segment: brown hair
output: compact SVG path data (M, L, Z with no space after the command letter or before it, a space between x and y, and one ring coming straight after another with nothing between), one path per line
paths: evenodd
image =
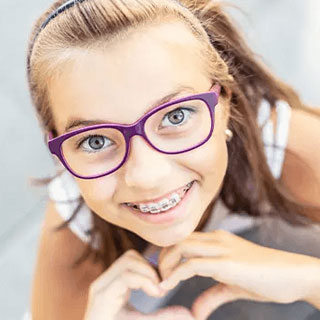
M68 55L68 49L102 47L103 43L122 36L139 25L160 22L165 18L182 19L203 45L203 51L205 55L210 77L221 84L223 96L229 96L231 105L229 127L234 133L233 139L228 144L229 162L219 197L231 212L244 212L251 216L277 216L294 225L306 225L316 220L313 207L298 203L281 183L273 177L266 161L261 138L261 131L256 120L258 108L263 99L267 100L273 109L278 99L287 101L292 108L304 109L317 114L317 112L303 105L294 90L274 77L258 60L224 11L222 4L216 1L202 0L193 1L189 0L129 0L87 0L70 8L57 16L40 33L32 49L32 41L41 24L52 11L62 5L64 1L58 0L35 22L30 38L28 54L29 67L27 71L30 91L37 115L44 132L52 131L56 133L48 96L48 80L58 68L61 63L72 56ZM91 251L103 262L106 268L125 251L133 247L141 253L148 243L132 232L104 221L93 212L94 220L94 227L90 234L102 238L102 247L96 251L90 250L90 243L87 251L76 264L88 256ZM214 198L204 213L196 231L202 230L209 217L216 199ZM77 213L84 200L80 198L78 207L73 216L60 227L65 227ZM37 179L35 183L46 184L56 177L47 179Z

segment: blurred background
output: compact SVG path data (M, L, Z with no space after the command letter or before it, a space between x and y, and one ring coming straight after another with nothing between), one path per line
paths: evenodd
M48 0L0 0L0 10L1 14L0 25L0 103L2 116L0 118L0 141L1 145L0 172L0 296L1 320L21 319L29 305L31 281L37 248L37 243L46 202L48 197L46 188L32 187L28 182L30 177L45 177L54 173L54 163L43 141L43 136L33 110L28 92L25 67L27 40L33 22L52 2ZM271 0L267 1L249 0L229 0L228 3L237 5L242 10L228 9L252 47L276 75L297 89L305 103L316 106L320 104L320 0Z

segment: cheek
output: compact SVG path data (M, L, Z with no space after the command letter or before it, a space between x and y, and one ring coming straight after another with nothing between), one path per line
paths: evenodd
M89 180L78 179L78 185L80 189L80 192L86 203L89 207L91 209L99 215L103 215L105 211L108 212L108 208L111 208L113 202L113 198L116 190L117 182L117 178L110 176Z
M215 126L212 137L202 146L190 152L185 154L185 159L188 164L190 169L197 171L201 182L206 185L210 184L209 189L210 187L212 191L221 185L226 172L228 160L228 152L224 133L227 126L228 117L225 113L226 106L222 104L216 108L215 119Z
M226 171L228 159L228 156L226 143L222 136L212 136L206 144L199 148L189 153L185 153L184 162L185 166L187 166L192 170L197 172L200 179L200 183L206 184L210 183L214 185L220 185L222 181Z

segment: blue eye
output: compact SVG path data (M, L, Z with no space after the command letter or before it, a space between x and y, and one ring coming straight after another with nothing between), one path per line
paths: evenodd
M162 121L161 127L169 126L179 126L185 123L191 116L191 114L196 112L195 110L191 108L181 107L167 113L164 117ZM165 121L165 125L163 125L163 121Z
M90 153L91 152L95 152L103 150L103 146L105 148L110 146L113 144L110 139L107 138L107 137L96 135L90 135L79 141L81 142L77 144L77 149L82 148L86 151Z

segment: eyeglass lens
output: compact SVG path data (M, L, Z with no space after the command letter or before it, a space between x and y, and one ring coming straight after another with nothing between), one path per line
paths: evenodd
M194 99L171 105L158 111L148 118L145 124L145 133L150 143L163 152L180 152L193 147L199 144L207 138L211 130L211 121L209 108L205 102L198 99ZM62 144L62 152L68 165L76 174L87 177L101 175L114 169L123 161L126 153L126 144L124 136L118 129L112 128L101 128L83 132L73 136L66 140Z

